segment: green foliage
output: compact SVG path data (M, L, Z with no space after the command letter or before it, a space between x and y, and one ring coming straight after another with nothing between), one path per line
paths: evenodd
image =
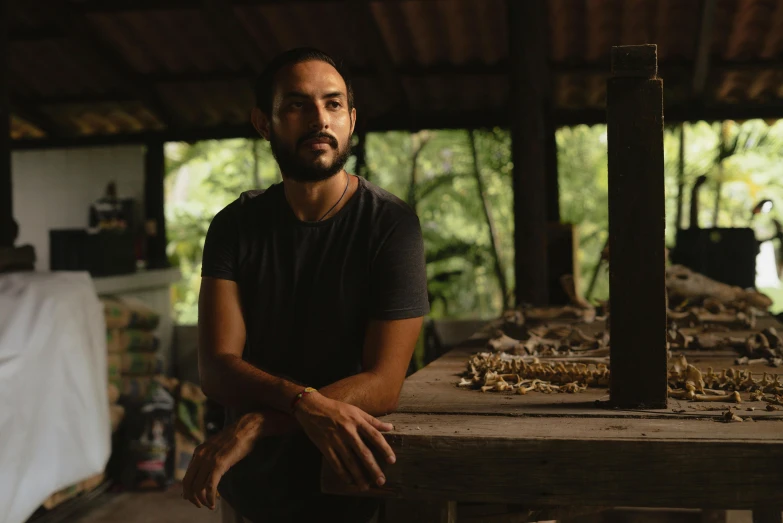
M433 318L487 318L500 314L503 301L495 269L489 229L480 199L467 131L393 132L367 135L366 168L371 181L407 201L414 200L425 240L428 279ZM183 280L173 290L178 323L195 323L203 237L213 216L245 190L268 186L281 180L267 143L244 140L167 145L166 208L170 258L183 270ZM699 175L706 174L710 181L701 189L701 226L711 226L718 179L722 195L718 218L720 226L747 226L752 206L761 198L772 198L777 214L783 209L783 163L779 162L783 143L783 124L768 126L759 120L740 124L729 122L724 125L701 123L686 125L686 150L683 225L687 227L691 185ZM605 126L563 128L557 131L561 221L576 224L579 244L580 288L584 294L608 234L607 134ZM514 287L514 276L512 168L509 132L499 129L475 132L478 162L500 243L498 255L511 293ZM674 238L678 190L679 128L665 130L666 237L670 246ZM608 299L608 277L601 271L592 298ZM773 232L768 216L756 221L760 237ZM420 149L416 159L416 183L411 192L414 153ZM353 157L347 167L353 173Z

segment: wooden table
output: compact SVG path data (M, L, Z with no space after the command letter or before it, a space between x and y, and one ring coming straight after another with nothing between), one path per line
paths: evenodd
M469 355L479 350L478 346L455 349L408 378L403 387L398 412L384 418L396 428L386 436L397 456L397 464L386 467L387 484L366 495L408 499L519 504L535 507L613 507L622 506L721 509L753 509L756 516L779 522L783 503L783 411L767 412L764 403L742 402L735 411L747 421L727 423L719 420L730 404L700 403L672 400L665 410L616 410L607 408L608 390L593 389L580 393L510 395L459 389L455 385ZM689 357L700 367L722 368L733 363L729 353ZM322 489L330 493L355 494L324 467ZM769 367L755 366L754 372L775 371Z

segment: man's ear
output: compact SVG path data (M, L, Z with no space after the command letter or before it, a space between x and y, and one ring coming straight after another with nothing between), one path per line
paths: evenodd
M351 114L350 112L351 118L351 135L353 135L355 128L356 124L356 120L357 114L356 109L355 107L351 109Z
M261 111L258 107L253 107L251 111L251 121L254 127L257 131L264 139L269 140L270 132L270 123L269 119L265 113Z

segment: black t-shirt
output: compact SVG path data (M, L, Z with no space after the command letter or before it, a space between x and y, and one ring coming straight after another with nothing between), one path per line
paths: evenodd
M365 329L370 319L389 320L419 317L429 312L423 241L418 217L405 202L360 177L358 189L340 211L322 222L303 222L298 220L285 199L282 183L271 186L267 191L247 191L215 216L209 228L204 247L202 276L232 280L238 283L247 333L243 359L267 372L318 388L360 372ZM377 506L373 500L320 494L320 452L302 432L290 436L261 438L254 451L225 475L218 490L239 513L254 521L328 520L329 515L340 515L340 521L367 521ZM233 421L238 414L229 408L226 421Z

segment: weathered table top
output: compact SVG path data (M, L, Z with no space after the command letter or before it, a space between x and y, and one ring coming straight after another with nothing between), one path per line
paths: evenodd
M477 345L453 350L406 380L397 412L384 418L396 428L386 436L397 456L397 464L386 467L387 482L383 488L373 489L369 495L403 498L527 504L534 506L623 506L746 509L783 506L783 411L766 412L764 403L746 402L733 407L745 421L728 423L719 421L730 405L669 400L669 409L652 411L607 409L608 390L593 389L580 393L510 395L459 389L455 385L469 355L482 349L484 342L477 340ZM689 355L689 361L702 369L732 367L734 357L728 351ZM325 466L322 488L331 493L356 493L340 483ZM775 372L771 367L753 366L753 372Z

